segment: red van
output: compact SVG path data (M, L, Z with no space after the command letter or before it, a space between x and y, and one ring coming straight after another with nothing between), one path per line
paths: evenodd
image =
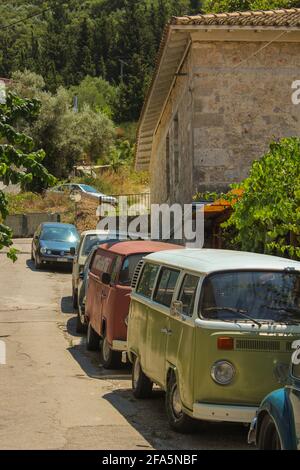
M125 241L104 244L96 250L91 263L85 313L88 324L87 339L87 350L100 350L102 363L105 368L118 368L121 363L121 352L126 350L127 328L126 323L129 310L132 277L138 264L144 256L154 252L181 248L177 245L152 241Z

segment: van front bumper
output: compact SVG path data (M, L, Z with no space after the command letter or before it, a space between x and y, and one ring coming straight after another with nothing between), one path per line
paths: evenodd
M223 421L230 422L251 423L256 415L257 407L241 406L237 406L219 405L203 403L195 403L193 406L193 417L196 419L210 421Z

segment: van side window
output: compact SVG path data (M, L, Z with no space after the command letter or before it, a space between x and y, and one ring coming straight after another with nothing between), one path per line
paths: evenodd
M197 290L199 279L198 277L191 275L185 275L181 288L178 300L182 302L183 306L183 311L184 315L191 317L193 316L196 292Z
M91 268L91 272L97 276L99 276L103 273L108 272L110 271L110 267L113 260L113 257L109 254L104 253L106 252L97 252L93 260Z
M148 298L151 298L155 280L159 269L159 265L153 265L149 263L146 263L143 269L139 283L136 292L141 295Z
M159 278L157 288L155 293L154 300L159 303L168 307L172 306L171 305L172 299L175 288L180 272L169 268L162 268Z
M120 256L116 256L113 262L111 272L111 279L112 283L115 283L119 274L121 266L122 266L122 257Z

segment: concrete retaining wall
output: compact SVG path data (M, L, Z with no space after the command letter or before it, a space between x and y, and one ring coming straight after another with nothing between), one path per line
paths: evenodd
M37 228L41 223L46 222L60 222L60 214L56 213L52 214L42 213L30 213L32 214L10 215L6 218L5 223L8 226L12 229L14 238L23 238L32 237Z

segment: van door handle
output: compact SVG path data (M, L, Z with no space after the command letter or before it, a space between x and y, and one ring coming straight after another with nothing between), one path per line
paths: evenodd
M161 329L161 333L163 334L170 335L168 336L172 335L172 330L166 328L162 328L164 329Z

